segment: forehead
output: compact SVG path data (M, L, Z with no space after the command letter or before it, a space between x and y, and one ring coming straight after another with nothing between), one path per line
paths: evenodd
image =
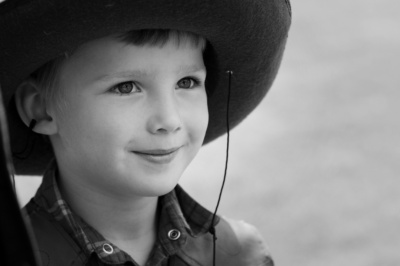
M89 82L111 78L115 75L129 75L129 73L135 73L139 76L169 72L174 71L177 73L187 71L192 71L205 70L202 53L202 47L194 45L189 42L183 42L177 43L172 40L168 40L164 45L135 45L124 42L114 36L110 36L105 38L99 39L86 43L77 49L63 64L61 68L60 75L60 80L73 79Z

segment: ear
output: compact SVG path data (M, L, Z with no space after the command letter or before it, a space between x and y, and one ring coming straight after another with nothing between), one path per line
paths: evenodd
M57 126L55 120L52 116L48 114L47 106L41 95L41 92L38 87L37 82L29 78L19 85L17 89L15 94L15 98L17 110L20 116L22 121L28 126L30 122L34 119L37 121L33 131L41 134L50 135L57 133Z

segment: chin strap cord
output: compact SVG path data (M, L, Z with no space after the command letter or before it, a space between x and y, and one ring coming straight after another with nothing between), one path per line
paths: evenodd
M32 119L29 125L29 130L25 145L25 147L21 151L13 153L12 154L13 157L18 159L20 160L24 160L29 156L32 151L35 144L35 140L36 140L33 135L33 130L36 125L37 121L34 119ZM12 183L14 191L15 192L16 192L15 177L14 173L13 175L12 173Z
M216 207L214 212L209 230L209 231L213 236L213 266L217 265L216 264L216 241L217 239L216 232L214 224L217 212L221 199L223 191L225 184L228 166L229 152L230 133L229 114L230 101L231 87L231 80L233 73L230 69L226 72L228 75L228 93L227 97L226 114L226 125L227 133L226 154L225 167L222 185L220 191Z
M23 160L27 158L30 154L32 151L35 141L33 134L33 130L36 125L37 121L34 119L32 119L29 125L29 132L27 137L26 140L25 146L21 151L13 153L12 156L18 159Z

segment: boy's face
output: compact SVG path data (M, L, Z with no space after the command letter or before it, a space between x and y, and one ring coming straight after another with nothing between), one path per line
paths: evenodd
M54 115L57 131L51 138L62 178L62 182L69 187L83 186L99 192L122 197L130 195L145 196L156 196L164 194L173 189L185 169L201 147L208 124L207 96L204 85L206 74L201 48L183 43L179 47L171 40L163 48L147 46L141 47L123 43L112 37L108 37L84 44L61 66L58 83L63 100L59 109L55 108Z

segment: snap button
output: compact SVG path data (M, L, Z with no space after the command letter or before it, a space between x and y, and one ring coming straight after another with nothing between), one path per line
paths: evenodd
M176 229L173 229L168 232L168 237L170 240L174 240L174 241L180 238L181 234L181 232L180 231Z
M110 244L106 243L104 244L103 245L103 251L107 254L112 254L114 250L113 249L113 248Z

